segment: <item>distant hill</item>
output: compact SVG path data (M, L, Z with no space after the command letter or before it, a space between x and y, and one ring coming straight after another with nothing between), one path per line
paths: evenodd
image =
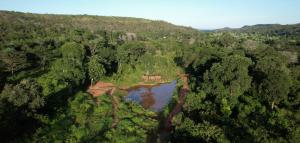
M62 28L69 27L82 28L86 28L90 30L100 30L98 29L109 31L119 31L139 33L167 34L178 33L198 33L199 31L195 29L188 27L174 25L170 23L162 21L158 21L150 20L139 18L119 17L109 16L103 16L81 15L66 15L44 14L37 14L16 12L6 11L0 11L0 24L6 24L9 26L12 22L14 25L19 24L25 26L24 24L28 24L38 26L58 27Z
M241 28L235 28L237 29L229 28L225 28L214 30L217 32L235 32L252 33L262 34L277 35L282 35L280 36L287 35L300 35L300 24L283 25L277 24L256 24L258 25L249 26L245 26Z

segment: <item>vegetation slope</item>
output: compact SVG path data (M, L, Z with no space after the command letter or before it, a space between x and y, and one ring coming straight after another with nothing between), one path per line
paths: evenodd
M299 25L276 26L258 26L263 28L250 27L234 30L224 31L202 32L191 28L176 26L166 22L132 18L108 17L81 15L62 15L36 14L0 11L0 137L3 142L177 142L296 142L300 140L299 113L300 85L299 52L300 44ZM111 82L119 86L129 87L144 81L140 77L145 74L154 75L161 75L165 81L176 80L178 72L188 74L188 79L190 91L186 96L181 111L171 120L171 126L167 131L163 130L165 123L163 119L170 113L178 99L178 91L174 93L174 100L161 112L154 112L144 108L138 104L124 101L124 92L118 90L112 95L102 95L94 98L86 92L88 87L98 81ZM118 100L117 108L113 103ZM178 88L182 86L179 81Z

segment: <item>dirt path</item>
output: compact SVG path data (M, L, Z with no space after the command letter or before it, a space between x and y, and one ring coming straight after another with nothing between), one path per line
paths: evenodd
M109 94L110 95L112 99L113 111L113 119L112 128L115 128L117 125L119 121L118 115L117 114L119 106L119 101L118 97L115 96L114 93L116 89L114 86L110 91Z
M107 94L110 96L111 96L111 98L113 109L112 115L113 117L112 128L115 128L117 125L119 121L118 115L117 114L119 107L119 98L114 95L114 93L117 87L112 83L104 82L100 82L100 81L95 84L96 85L91 85L88 90L88 91L93 97L97 97L102 95L106 93ZM99 104L99 102L100 101L96 100L96 103Z
M188 81L188 75L186 74L180 74L180 77L183 82L183 87L180 89L178 102L177 103L175 107L173 109L169 114L166 121L166 129L167 131L171 130L172 124L172 120L175 115L181 111L182 106L184 103L185 97L190 90L189 88Z
M106 93L108 93L113 89L111 88L115 88L115 85L113 83L105 82L99 82L101 81L97 82L96 84L90 86L87 91L88 92L94 97L97 97L102 95Z

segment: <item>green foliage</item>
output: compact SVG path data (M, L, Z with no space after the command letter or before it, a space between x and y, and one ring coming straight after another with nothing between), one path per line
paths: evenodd
M92 83L101 79L105 74L105 69L103 65L101 64L96 56L92 56L91 58L90 56L90 60L88 64L88 68L89 76L92 82Z
M71 42L73 43L68 43L64 44L61 48L62 58L57 60L52 64L51 69L52 74L56 76L56 79L60 81L73 83L78 85L81 82L85 79L84 67L83 66L84 54L84 50L82 46L78 44Z
M243 57L239 55L232 55L234 56L229 56L222 59L221 63L217 63L213 64L209 71L207 71L204 75L204 79L203 90L204 88L207 93L210 93L217 96L227 95L232 96L238 96L242 94L250 87L251 79L248 75L248 68L251 63L251 60L247 58Z
M68 83L60 81L54 73L49 73L47 74L42 76L37 79L37 82L43 87L43 91L42 92L44 96L47 96L57 92L67 87L68 85Z
M216 42L219 46L224 47L228 47L233 46L233 45L235 41L234 37L229 33L223 33Z
M299 120L298 103L298 91L299 87L296 66L292 66L292 76L286 58L279 52L274 50L266 45L259 44L254 48L250 50L245 50L246 55L238 49L231 50L227 50L216 48L200 48L196 47L190 50L183 52L181 66L185 67L186 72L190 73L190 84L192 87L192 92L186 96L186 100L183 107L183 112L175 117L172 122L174 128L173 140L183 142L280 142L295 142L295 139L300 138L294 133L298 132L299 124L297 123Z
M57 59L59 60L54 61L53 65L51 67L51 72L56 76L54 77L60 81L74 83L74 85L78 84L83 81L84 77L84 73L83 69L82 64L78 63L72 63L72 61L61 59Z
M30 136L34 132L40 122L36 118L39 113L39 110L45 106L45 98L42 94L42 89L40 85L35 81L31 79L24 79L19 83L15 85L10 84L6 84L0 96L0 127L1 137L2 141L7 142L11 141L18 142L24 139L23 136Z
M26 64L26 59L25 54L21 52L17 52L15 49L11 48L7 48L1 51L0 52L0 60L2 61L3 65L4 68L5 66L5 71L8 71L12 73L10 74L15 74L13 73L28 66L27 62Z
M38 84L37 82L31 79L26 79L24 80L23 80L18 84L14 86L12 85L6 85L3 90L1 94L1 100L5 100L15 106L20 107L24 107L30 112L35 112L35 111L43 106L44 106L44 100L43 95L41 95L42 88Z
M96 99L100 101L98 105L94 103L94 102L90 96L81 92L76 94L74 98L69 101L68 108L67 112L51 122L48 126L39 130L36 134L36 142L53 142L57 141L70 142L145 142L149 133L157 127L157 121L151 118L155 117L153 112L147 111L140 106L132 103L121 102L118 106L117 114L118 118L117 126L112 127L114 120L112 109L114 105L113 101L109 95L103 95Z
M299 48L299 25L257 25L234 30L224 30L204 33L194 29L173 25L165 22L131 18L87 16L51 15L39 15L0 11L0 137L2 142L152 142L157 139L166 142L298 142L300 131L299 125L300 117L299 107L300 91ZM187 73L191 91L186 95L185 101L180 113L173 117L171 131L163 129L165 120L159 119L157 115L167 116L178 99L175 95L169 107L162 113L155 113L144 108L140 105L124 101L124 93L118 91L111 95L103 95L93 99L87 92L90 79L92 84L100 80L110 82L119 87L129 87L133 85L144 83L142 76L146 74L162 76L161 82L170 81L178 78L178 73ZM180 89L176 94L182 94Z
M258 96L268 103L271 108L272 108L277 104L278 104L282 101L287 99L287 95L288 95L291 84L291 79L289 75L289 69L287 68L286 63L284 60L283 56L278 55L270 53L265 53L269 55L266 55L258 59L254 70L256 73L255 77L257 78L258 83L256 83L258 87Z
M185 119L181 119L182 120L179 126L176 127L177 134L174 134L180 137L186 137L188 138L180 139L183 142L229 142L225 137L225 136L221 128L215 125L213 125L206 121L200 124L194 123L193 120L192 120L188 118L183 118ZM180 115L181 114L177 115L176 120L180 120Z
M60 49L60 51L62 55L63 58L67 60L72 61L71 65L72 64L75 63L79 63L83 61L85 53L84 49L81 45L74 42L68 42L70 43L65 43Z

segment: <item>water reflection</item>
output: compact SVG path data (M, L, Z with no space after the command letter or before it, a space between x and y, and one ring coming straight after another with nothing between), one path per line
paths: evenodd
M143 107L148 108L154 111L160 111L171 101L172 97L173 94L176 88L176 80L174 80L174 81L170 83L166 83L148 87L142 86L135 88L131 89L128 93L128 94L125 98L126 101L132 101L141 104Z

